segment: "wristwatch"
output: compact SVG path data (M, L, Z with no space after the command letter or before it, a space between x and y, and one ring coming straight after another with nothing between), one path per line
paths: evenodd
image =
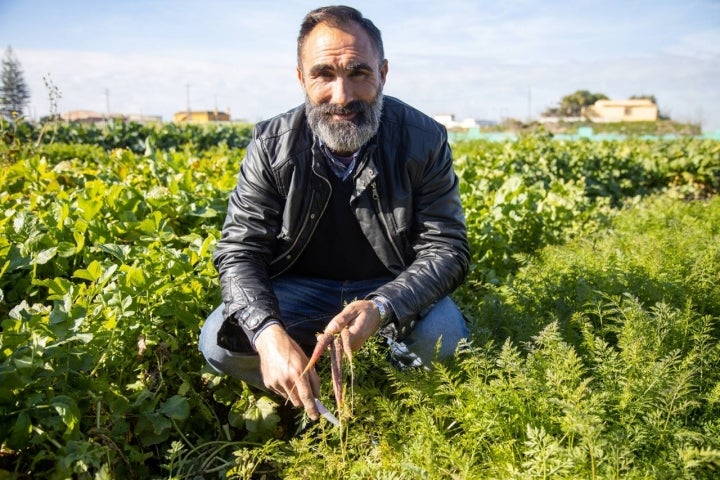
M391 312L387 305L385 301L379 297L374 297L370 299L375 305L379 311L380 319L380 324L382 327L386 323L390 316Z

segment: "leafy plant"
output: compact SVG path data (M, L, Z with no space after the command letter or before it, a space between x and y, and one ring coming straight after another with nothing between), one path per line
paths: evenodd
M35 127L19 125L12 138L3 130L0 212L0 478L319 478L712 478L720 468L720 348L717 341L720 312L720 204L717 199L719 143L697 140L602 142L559 142L548 135L530 136L513 143L469 142L455 146L456 164L474 257L468 280L454 296L473 323L472 343L453 361L426 371L398 371L389 366L382 343L370 342L354 356L353 416L339 430L326 422L309 423L300 412L244 385L211 372L196 348L199 326L220 300L216 274L210 260L247 139L248 129L113 126L105 130L59 124L54 143L38 142ZM329 366L320 360L321 376L329 378ZM327 381L322 396L332 395Z

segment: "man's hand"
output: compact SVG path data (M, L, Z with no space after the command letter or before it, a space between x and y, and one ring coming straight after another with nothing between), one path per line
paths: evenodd
M330 321L325 329L325 333L339 333L343 328L347 327L350 334L350 345L353 351L359 350L366 340L376 333L380 326L380 314L376 306L372 301L364 300L358 300L350 303L337 315Z
M272 391L289 400L295 406L304 407L309 417L316 421L320 415L313 400L319 396L320 380L315 370L311 369L305 376L300 376L308 362L308 358L299 346L280 325L275 324L268 327L254 340L260 359L260 369L265 386ZM349 304L327 324L324 332L336 334L347 326L350 337L350 346L353 351L360 349L367 339L376 333L380 325L380 315L373 301L359 300Z
M314 368L301 378L301 373L308 362L308 358L299 346L280 325L275 324L270 326L260 333L255 340L255 345L260 358L260 367L263 380L267 388L285 398L289 399L294 406L304 408L310 418L317 420L320 415L313 400L319 396L320 388L320 380Z

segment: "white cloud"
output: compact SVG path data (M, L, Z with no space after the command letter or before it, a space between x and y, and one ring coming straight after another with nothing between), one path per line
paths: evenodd
M650 58L633 58L605 59L598 61L560 61L549 63L517 64L478 60L438 58L434 61L428 56L421 65L414 64L409 68L397 67L389 73L387 93L403 97L430 114L453 113L460 117L469 116L494 119L506 116L527 119L529 109L535 118L548 107L555 106L563 96L581 88L605 94L613 98L625 98L635 94L651 94L657 97L661 111L680 121L702 122L706 129L720 129L720 93L715 86L716 79L720 77L720 62L708 62L689 57L657 56ZM428 72L427 65L439 65L437 69Z
M38 117L49 112L49 103L43 77L48 75L61 92L60 111L83 109L105 112L107 98L105 92L109 91L110 107L112 112L158 114L169 120L173 113L186 109L189 89L190 107L196 109L231 108L233 115L255 120L266 115L269 111L288 108L303 99L294 74L294 56L273 58L266 55L244 58L241 64L174 58L140 54L118 54L70 51L23 50L22 62L32 95L32 104Z
M662 110L680 120L703 121L706 128L720 128L720 100L716 81L720 76L720 29L693 11L693 7L709 9L709 17L716 11L701 2L682 8L669 1L627 3L582 1L578 4L516 0L501 2L450 0L422 0L394 2L370 1L360 7L383 31L390 70L386 92L401 98L429 113L443 113L495 119L504 115L524 119L558 103L561 97L578 89L587 89L620 98L634 94L654 94ZM229 2L210 1L199 11L172 10L175 3L150 3L165 8L164 15L149 10L144 17L123 8L102 17L98 24L87 23L81 50L65 44L67 30L41 29L47 36L32 46L13 44L31 89L32 115L47 115L49 104L42 77L48 73L62 92L60 111L85 108L105 112L107 89L112 112L158 114L169 120L174 112L186 109L188 88L192 109L230 108L234 118L257 120L287 109L303 101L294 73L296 23L312 5L307 1L271 8L261 1L244 2L242 8ZM54 28L71 27L72 21L54 22ZM130 30L134 20L137 34L113 36Z

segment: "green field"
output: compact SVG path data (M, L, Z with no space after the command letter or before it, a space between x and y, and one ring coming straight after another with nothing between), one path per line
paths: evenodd
M0 164L0 479L290 478L395 479L576 479L711 479L720 472L720 142L687 137L672 140L560 141L546 133L523 136L512 142L475 141L453 145L473 255L470 276L454 297L472 323L472 343L451 362L427 371L397 371L388 364L382 344L370 342L354 356L354 383L346 376L352 414L340 427L307 421L302 414L238 382L211 374L197 349L198 328L219 299L218 279L210 260L249 134L249 126L196 127L119 125L101 128L66 126L44 130L1 125ZM326 405L333 405L328 364L320 363Z

